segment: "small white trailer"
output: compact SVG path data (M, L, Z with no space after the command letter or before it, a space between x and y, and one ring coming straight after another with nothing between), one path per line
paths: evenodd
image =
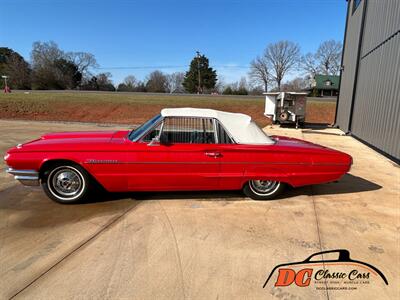
M265 110L264 115L272 119L273 123L286 124L295 123L297 128L305 122L306 108L306 99L307 93L299 92L267 92L263 94L266 96L265 105Z

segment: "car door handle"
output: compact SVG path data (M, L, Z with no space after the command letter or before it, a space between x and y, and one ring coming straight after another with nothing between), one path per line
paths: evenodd
M211 157L217 158L222 156L223 155L219 152L205 152L205 155Z

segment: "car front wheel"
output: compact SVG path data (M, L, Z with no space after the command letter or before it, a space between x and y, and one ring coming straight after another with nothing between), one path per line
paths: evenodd
M285 187L284 183L278 181L260 180L250 180L243 188L245 195L255 200L269 200L273 199L280 194L281 194Z
M54 165L45 171L41 181L43 189L49 198L59 203L75 203L81 201L88 197L90 178L84 169L77 165Z

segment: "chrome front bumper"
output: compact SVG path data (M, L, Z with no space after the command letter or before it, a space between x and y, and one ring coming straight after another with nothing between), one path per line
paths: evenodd
M12 175L14 175L14 179L18 180L21 184L29 186L37 186L40 184L39 181L39 172L38 172L34 170L18 170L10 168L9 167L6 171L6 172Z

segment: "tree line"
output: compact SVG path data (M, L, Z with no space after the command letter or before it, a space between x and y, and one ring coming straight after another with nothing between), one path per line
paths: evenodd
M9 85L14 89L61 90L79 90L139 92L176 93L216 93L230 95L260 94L265 91L300 90L306 88L309 84L309 79L318 74L338 75L340 71L342 45L339 41L330 40L322 43L315 53L307 53L302 55L298 44L290 41L284 41L268 44L263 53L255 58L250 63L248 77L242 77L238 82L230 83L225 83L217 77L217 72L210 66L209 59L204 55L197 54L191 61L188 71L168 74L158 70L152 71L143 81L138 79L133 75L129 75L118 86L114 86L111 73L107 72L93 73L99 66L94 55L86 52L66 52L60 49L55 42L34 42L29 63L20 54L9 48L0 47L0 75L7 75ZM284 81L290 73L301 75L289 81ZM0 82L0 88L5 84Z
M57 90L72 89L88 84L93 77L90 71L92 68L97 67L97 63L93 54L82 52L63 52L55 42L35 42L32 47L30 64L19 54L10 48L0 47L0 74L5 75L9 77L8 82L12 89L29 89L48 90L53 89Z
M276 43L272 43L267 46L262 54L251 61L249 76L255 84L262 86L263 90L267 91L271 88L280 91L287 89L303 89L310 78L313 78L316 74L331 75L339 75L341 65L342 43L338 41L330 40L322 42L315 53L309 53L301 55L299 44L289 41L280 41ZM293 72L299 72L303 75L283 84L284 77Z
M0 75L8 75L8 85L13 89L58 90L72 90L76 89L85 90L139 92L180 93L186 92L193 93L208 93L212 92L217 82L217 75L215 70L210 67L208 58L203 55L196 56L191 62L190 69L186 72L175 72L170 75L157 70L150 73L143 81L137 80L134 75L129 75L118 86L114 86L111 73L107 72L92 74L99 66L94 55L86 52L66 52L60 49L55 42L34 42L29 63L18 53L9 48L0 47ZM0 80L0 88L4 88L4 82Z

